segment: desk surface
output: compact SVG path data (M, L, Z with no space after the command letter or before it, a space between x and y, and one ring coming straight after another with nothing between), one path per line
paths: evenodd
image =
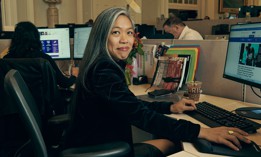
M216 105L229 111L233 111L237 108L242 107L260 107L260 105L252 104L253 103L248 103L236 100L219 97L206 95L205 94L201 94L199 102L200 101L206 101ZM146 84L143 85L132 85L128 88L137 96L147 94L147 92L152 91L155 89L153 88L148 89L150 85ZM200 156L218 156L220 157L220 155L213 155L200 153L195 149L191 143L185 142L183 144L184 149L184 153L190 153L191 155ZM199 124L203 127L209 127L204 124L200 122L185 114L172 114L167 116L173 117L179 119L183 119L191 121L191 122ZM256 134L249 134L248 139L252 140L258 144L260 147L261 145L261 129L258 129ZM261 120L257 120L251 119L254 121L261 123ZM181 152L176 155L177 156L181 155L185 155ZM175 155L170 155L172 156L174 157Z

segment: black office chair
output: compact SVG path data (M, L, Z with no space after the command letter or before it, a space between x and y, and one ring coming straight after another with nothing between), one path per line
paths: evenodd
M0 60L2 62L9 66L10 69L15 69L19 71L33 95L40 111L41 115L46 117L47 119L52 116L57 114L57 113L61 114L66 112L67 106L68 104L64 98L63 100L62 94L59 88L58 89L57 81L55 76L55 72L52 67L48 61L42 58L6 58ZM72 90L71 93L72 95Z
M128 143L122 142L115 142L92 146L68 149L61 152L57 150L48 151L43 138L41 130L42 128L42 124L41 117L36 105L33 97L27 86L19 72L13 69L6 74L4 82L4 87L9 96L13 98L13 104L17 105L18 109L23 121L25 122L27 130L30 135L30 141L27 142L32 144L32 149L35 153L35 157L45 157L52 156L57 157L59 153L61 157L129 157L131 153L131 149ZM21 155L20 152L17 153L17 156ZM48 154L48 152L52 152L52 154Z
M2 75L4 76L8 70L13 69L18 70L25 81L31 92L36 103L42 119L43 127L43 134L46 141L47 145L59 146L59 142L61 138L65 128L69 121L69 116L65 114L69 104L61 95L62 91L58 88L56 79L55 72L50 64L47 60L40 58L14 58L10 59L0 59L0 63L1 67L0 72L0 80L2 79ZM0 106L2 110L4 105L4 110L0 112L0 114L5 115L4 117L0 117L0 122L3 126L5 125L4 131L0 131L0 136L4 136L0 140L6 148L0 148L0 152L2 150L6 152L10 149L17 149L13 147L19 147L27 140L28 136L23 133L22 132L26 129L21 125L21 121L18 117L17 107L10 102L10 98L6 96L2 86L4 85L2 80L0 86L2 90L0 92L1 102ZM13 130L20 130L21 134L19 134L14 137L12 135Z

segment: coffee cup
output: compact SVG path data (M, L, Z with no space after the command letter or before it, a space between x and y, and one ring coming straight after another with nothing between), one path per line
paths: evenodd
M202 91L201 89L202 83L203 82L197 81L191 81L186 83L187 85L187 91L189 99L191 99L195 101L199 101L200 95Z

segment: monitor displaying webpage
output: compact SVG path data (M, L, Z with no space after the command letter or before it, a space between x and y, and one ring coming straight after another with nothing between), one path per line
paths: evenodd
M232 25L230 31L226 60L224 71L224 76L232 77L243 83L260 87L261 85L261 29L261 23L251 23L249 24L244 24Z
M70 59L70 43L69 32L69 28L39 28L38 30L40 34L40 38L42 45L43 52L49 55L54 59Z
M82 59L84 53L89 37L92 27L78 27L80 28L75 28L74 31L74 57L72 58L77 59Z

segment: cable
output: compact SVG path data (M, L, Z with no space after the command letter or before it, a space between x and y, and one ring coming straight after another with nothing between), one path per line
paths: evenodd
M242 94L243 102L245 102L246 98L246 85L244 83L242 86Z
M152 86L152 85L146 89L145 92L147 92L149 88L150 89Z
M261 98L261 95L258 95L254 90L252 86L251 85L251 90L252 90L254 94L260 98Z
M19 149L15 152L14 157L18 157L22 155L20 154L23 149L31 142L31 139L30 139L27 141L22 145L21 144L21 148L20 146Z

